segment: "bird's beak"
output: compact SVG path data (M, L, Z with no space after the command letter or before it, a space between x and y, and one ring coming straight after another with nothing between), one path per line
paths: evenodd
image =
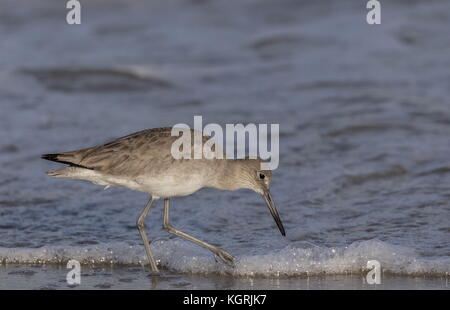
M285 230L282 223L279 215L277 210L270 193L268 190L265 190L263 196L270 211L282 235L285 236Z

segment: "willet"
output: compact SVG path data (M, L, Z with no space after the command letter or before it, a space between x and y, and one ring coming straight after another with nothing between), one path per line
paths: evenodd
M43 159L70 165L54 171L49 171L48 175L52 177L86 180L106 187L115 186L124 187L149 194L150 198L147 204L137 220L137 227L142 239L152 272L158 272L157 264L150 249L148 239L144 229L144 221L151 208L154 201L160 198L164 198L164 212L163 227L170 233L186 239L210 250L225 263L232 264L234 257L222 249L193 237L174 228L169 221L169 198L189 195L204 187L208 187L227 190L250 189L262 195L282 235L285 236L285 231L269 191L269 187L272 174L270 170L260 170L261 159L174 159L171 152L172 143L179 137L171 136L171 128L158 128L140 131L99 146L74 151L42 155Z

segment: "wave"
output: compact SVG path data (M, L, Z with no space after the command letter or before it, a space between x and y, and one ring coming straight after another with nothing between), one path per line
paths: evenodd
M410 276L450 276L450 258L427 258L421 257L411 249L375 240L356 242L348 246L339 248L307 247L301 247L290 245L278 251L272 251L265 254L258 254L237 256L234 267L227 266L216 260L208 251L204 251L182 240L169 240L153 241L151 247L161 267L166 270L184 273L207 274L225 274L234 276L255 277L299 277L346 274L364 274L368 272L367 264L368 260L376 260L380 262L382 273L388 274ZM94 265L112 264L117 265L139 265L146 262L145 252L140 244L132 245L125 243L113 243L109 244L64 247L56 246L46 246L39 248L0 248L0 262L4 264L65 264L72 259L78 260L81 264Z
M96 68L58 68L24 69L19 72L33 77L50 90L65 92L100 92L141 91L147 91L155 89L162 89L169 88L173 86L170 82L153 73L145 72L132 67L100 67Z

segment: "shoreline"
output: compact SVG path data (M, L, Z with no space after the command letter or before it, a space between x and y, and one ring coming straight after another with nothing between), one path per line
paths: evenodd
M103 289L145 289L158 290L162 289L183 290L198 290L202 289L225 290L247 289L258 290L274 290L278 289L293 290L304 290L329 289L333 290L350 289L366 289L370 290L389 289L415 290L432 289L450 289L450 279L448 275L443 277L429 276L405 276L382 274L381 279L381 284L368 284L364 275L331 275L300 277L268 278L260 277L235 277L224 275L216 275L182 274L163 270L159 276L153 276L147 271L141 267L129 267L119 266L103 267L81 266L81 283L77 285L69 285L66 280L67 274L70 270L61 265L23 265L9 264L0 266L0 290L10 289L57 290L74 289L78 290Z

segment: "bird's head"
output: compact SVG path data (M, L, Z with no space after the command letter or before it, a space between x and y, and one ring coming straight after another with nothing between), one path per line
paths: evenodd
M262 170L261 167L262 160L258 158L256 159L243 159L228 161L232 164L233 168L229 169L229 173L233 175L233 176L229 178L229 189L236 189L243 188L250 189L262 195L282 235L285 236L285 231L279 215L269 190L270 184L272 177L272 170Z

